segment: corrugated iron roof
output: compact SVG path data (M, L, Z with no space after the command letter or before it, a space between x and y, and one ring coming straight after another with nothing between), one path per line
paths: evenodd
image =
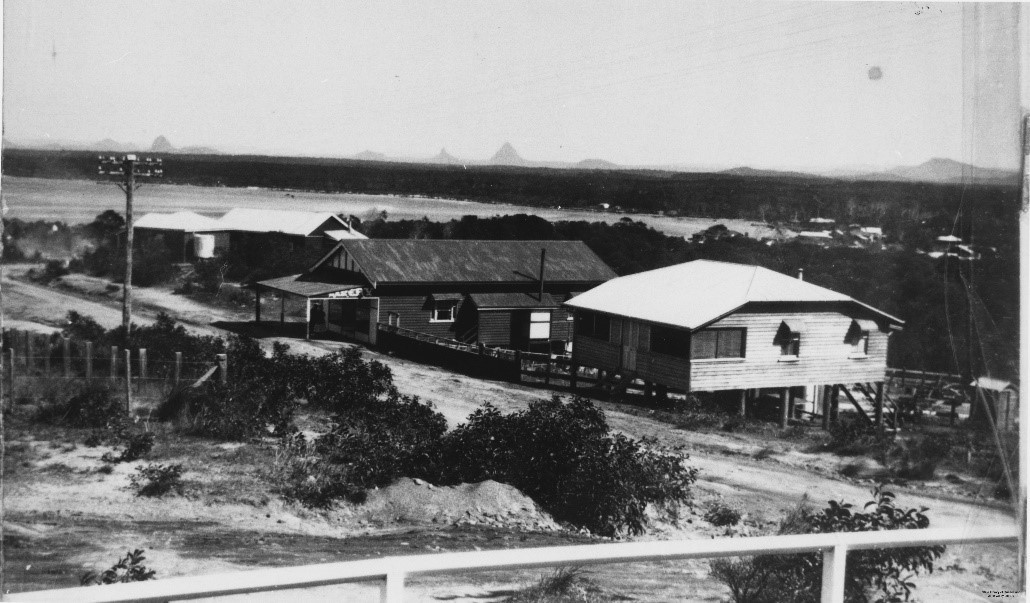
M545 308L559 308L561 303L551 295L545 292L541 299L538 293L474 293L469 296L478 308L484 310L494 309Z
M336 241L352 239L367 239L368 237L363 234L352 229L348 230L328 230L324 231L325 235Z
M383 239L340 241L336 250L325 256L313 270L330 258L340 249L344 249L358 265L366 277L374 283L483 282L532 282L538 280L541 248L546 249L545 281L588 283L604 282L617 275L581 241L493 241L471 240Z
M607 282L566 302L567 306L637 318L647 321L691 329L699 328L751 302L855 302L899 324L904 322L848 296L762 267L704 260L689 262L618 278Z
M208 231L218 228L219 221L215 219L190 211L181 211L173 213L148 213L134 221L134 227L138 228L187 232Z
M359 283L347 282L325 282L330 279L324 275L320 275L316 278L309 274L299 274L260 281L255 284L266 288L304 297L320 297L334 292L363 286Z
M342 227L347 225L337 216L328 212L314 212L287 210L276 210L245 208L234 208L221 217L218 221L218 230L226 230L248 232L280 232L286 234L307 236L329 220L334 220Z

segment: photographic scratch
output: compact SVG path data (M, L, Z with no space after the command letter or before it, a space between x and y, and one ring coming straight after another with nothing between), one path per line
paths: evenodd
M109 65L112 64L119 62L130 54L131 53L127 51L122 55L117 58L105 63Z

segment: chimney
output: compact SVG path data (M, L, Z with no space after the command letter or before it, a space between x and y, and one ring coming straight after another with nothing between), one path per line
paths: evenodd
M803 267L798 269L797 278L799 280L804 280L804 271Z
M542 301L544 292L545 274L546 248L542 247L540 257L539 282L539 301L543 302Z

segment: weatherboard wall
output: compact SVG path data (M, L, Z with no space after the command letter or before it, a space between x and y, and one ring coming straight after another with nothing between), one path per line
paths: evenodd
M852 357L852 345L845 340L853 319L859 317L839 312L754 313L740 312L726 317L712 324L709 328L746 328L745 359L692 360L690 368L691 391L713 391L752 388L766 388L816 384L873 382L885 380L888 333L878 330L869 332L868 354L860 359ZM779 344L774 341L783 321L803 322L806 328L801 335L800 352L796 361L784 361Z

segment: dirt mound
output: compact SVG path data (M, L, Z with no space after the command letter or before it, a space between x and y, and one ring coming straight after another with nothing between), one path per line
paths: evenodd
M560 526L531 499L512 486L489 480L478 483L439 487L419 479L402 478L386 488L370 491L366 503L357 508L357 517L375 521L392 521L404 523L429 523L463 525L485 525L506 527L524 530L560 530Z

